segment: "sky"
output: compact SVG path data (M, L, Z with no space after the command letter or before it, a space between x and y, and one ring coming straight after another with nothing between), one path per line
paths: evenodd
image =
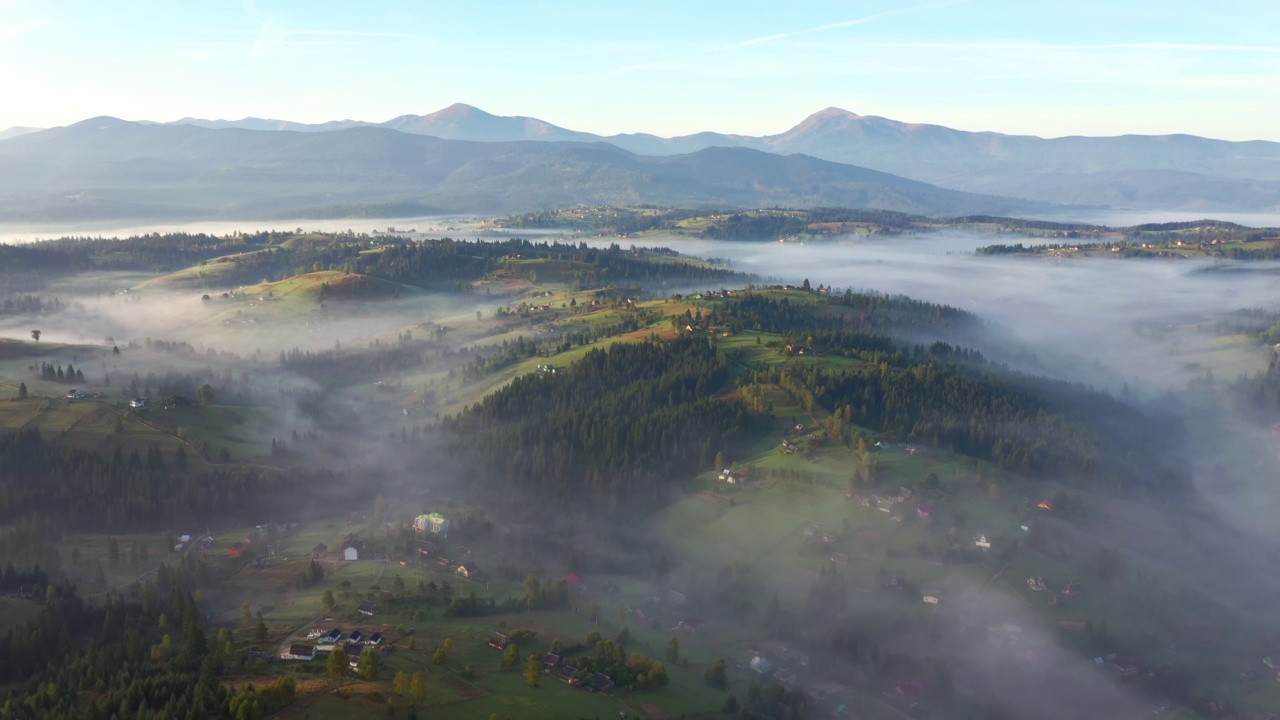
M460 101L499 115L529 115L572 129L599 133L636 132L675 135L708 130L755 135L779 133L826 106L905 121L1040 136L1188 133L1234 140L1280 140L1280 4L1274 0L949 0L633 1L447 2L432 0L181 2L70 0L0 0L0 127L64 125L98 115L159 121L190 117L238 119L247 116L314 122L348 118L378 122L402 114L425 114Z

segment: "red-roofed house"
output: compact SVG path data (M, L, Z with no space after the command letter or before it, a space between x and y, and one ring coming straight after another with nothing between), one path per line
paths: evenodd
M894 695L905 704L910 705L919 701L923 696L925 692L925 686L923 682L919 680L902 680L895 683L894 688Z

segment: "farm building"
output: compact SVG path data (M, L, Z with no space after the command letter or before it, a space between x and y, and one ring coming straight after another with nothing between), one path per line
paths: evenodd
M352 546L348 546L343 551L343 558L347 561L354 561L358 560L359 554L358 549Z
M456 570L456 574L469 578L476 578L479 574L479 569L475 562L465 562L458 566Z
M320 559L325 557L328 552L328 548L323 542L315 546L311 551L311 559Z
M368 616L373 616L381 610L380 606L378 603L371 600L363 600L358 607L358 613Z
M505 650L510 645L510 641L506 635L494 632L488 641L488 646L498 650Z
M1034 576L1027 579L1027 584L1030 589L1034 591L1043 591L1047 590L1047 585L1043 578L1039 576Z
M772 671L772 666L767 659L762 656L756 655L749 663L749 669L760 675L769 675Z
M560 655L548 652L541 657L541 668L544 673L550 673L560 666L561 662L561 658Z
M315 657L316 650L315 646L306 644L293 644L281 651L281 659L288 660L293 660L312 661Z
M939 604L940 598L939 594L936 592L926 592L922 594L922 601L927 604L935 605Z
M973 542L974 546L984 550L990 549L992 545L989 537L985 534L977 534L975 537Z

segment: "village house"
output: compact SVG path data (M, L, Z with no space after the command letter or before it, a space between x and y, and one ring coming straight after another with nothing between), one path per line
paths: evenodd
M420 515L415 518L413 522L413 528L416 533L420 535L428 533L446 536L451 522L438 512L431 512L433 513Z
M327 546L323 543L318 543L311 551L311 559L321 559L327 556L328 550Z
M346 561L354 561L358 560L359 554L358 549L353 546L348 546L343 551L343 559Z
M594 672L584 685L592 692L607 693L614 688L614 683L612 679L604 673Z
M364 637L362 632L358 630L353 630L348 637L348 642L354 644L358 644L362 641Z
M572 685L577 685L578 683L576 676L578 669L572 665L566 663L561 665L557 670L556 677L562 682Z
M375 632L364 640L365 644L375 646L381 645L384 639L383 635L379 632Z
M505 634L494 632L490 637L487 643L489 647L499 650L504 650L511 644L509 639Z
M381 610L380 606L377 602L370 600L364 600L359 604L358 611L360 614L372 617Z
M1027 579L1027 584L1030 589L1034 591L1043 591L1047 590L1047 585L1042 577L1038 576L1034 576Z
M930 591L922 594L922 601L927 604L938 605L940 598L938 593Z
M477 578L479 574L479 570L477 564L474 562L464 562L457 567L456 572L459 575L471 579Z
M989 550L992 546L991 542L986 534L978 534L973 541L974 546L984 550Z
M919 680L901 680L894 684L894 694L901 702L909 707L913 705L921 699L925 692L925 686L923 682Z
M315 657L316 649L314 645L302 644L292 644L287 648L282 651L280 657L285 660L291 660L312 661Z
M541 666L543 673L551 673L562 664L560 655L548 652L543 655L541 659Z
M733 485L740 485L745 484L747 480L746 476L740 473L735 473L728 469L723 469L719 479Z
M750 670L759 675L767 675L771 674L773 668L767 659L759 655L755 655L748 665Z

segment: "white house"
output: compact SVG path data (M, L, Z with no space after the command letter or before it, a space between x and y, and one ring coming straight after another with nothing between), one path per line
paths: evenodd
M988 537L984 534L980 534L975 537L974 544L978 548L986 550L991 548L991 543Z
M939 604L939 595L935 592L927 592L922 595L922 600L924 603L936 605Z
M354 547L348 547L343 550L344 556L344 560L349 561L354 561L358 560L358 550Z

